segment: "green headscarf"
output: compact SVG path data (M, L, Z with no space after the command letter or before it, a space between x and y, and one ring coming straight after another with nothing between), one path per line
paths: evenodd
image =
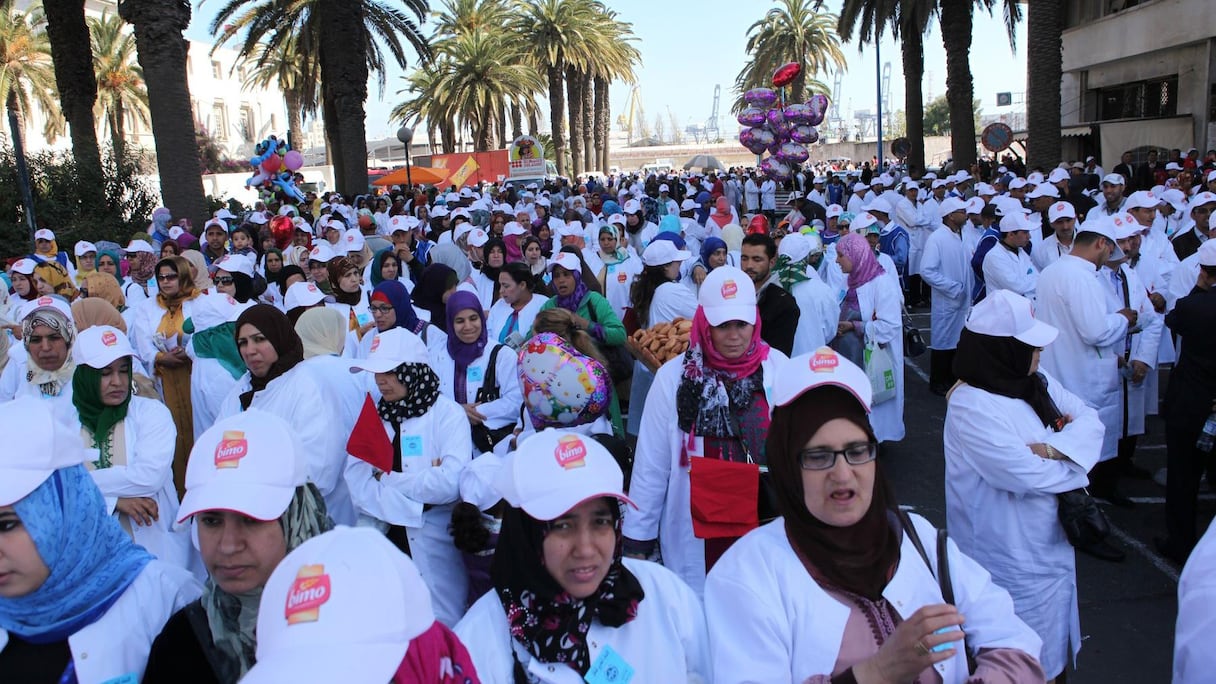
M118 406L108 406L103 403L100 388L102 377L102 371L80 363L76 367L72 378L73 390L72 401L78 412L81 424L89 430L93 438L92 447L99 450L99 458L92 463L97 470L108 468L112 465L112 429L126 418L132 394L129 385L124 400Z
M246 372L246 366L235 343L235 322L225 322L202 331L194 332L191 339L197 357L215 359L234 379L238 379Z
M372 261L370 276L370 280L373 288L378 285L384 280L381 274L381 269L385 255L389 254L396 256L393 247L388 247L376 253ZM398 276L404 275L400 271L403 265L398 257L399 272Z
M792 263L789 256L785 255L779 255L775 264L775 269L779 283L783 289L789 291L793 285L811 278L806 274L806 265L804 262Z
M116 266L116 272L114 276L121 288L125 283L122 273L122 260L118 253L110 250L99 251L97 255L95 263L99 266L101 257L105 256L109 256L113 261Z

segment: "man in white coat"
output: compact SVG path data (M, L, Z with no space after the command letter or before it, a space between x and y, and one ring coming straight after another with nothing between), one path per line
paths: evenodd
M970 308L970 295L973 285L973 275L967 250L962 237L962 230L967 221L967 204L959 198L947 197L939 205L942 225L946 228L933 231L926 241L921 262L921 278L931 289L932 298L930 347L930 391L944 397L956 380L952 370L954 352Z
M758 212L760 207L760 185L757 181L757 177L753 172L748 178L744 185L744 193L746 213L750 215Z
M808 353L828 344L835 336L839 320L840 310L833 291L819 276L817 267L822 261L825 249L818 234L812 232L807 234L795 233L786 236L778 247L778 277L794 297L800 311L793 346L793 355ZM806 278L786 285L783 273L786 268L795 270ZM782 265L782 256L789 261Z
M1043 352L1042 365L1049 373L1101 414L1107 408L1120 402L1119 386L1120 376L1117 356L1110 351L1124 342L1129 329L1137 325L1139 313L1130 306L1113 312L1109 307L1105 285L1098 278L1098 269L1113 259L1122 259L1123 255L1116 242L1113 223L1109 220L1088 221L1081 225L1071 252L1047 268L1039 279L1037 317L1061 330L1058 339ZM1115 496L1114 491L1095 492L1095 496Z
M1013 211L1005 215L999 223L1001 235L999 242L990 249L984 257L982 270L987 291L1007 289L1034 301L1039 274L1025 248L1030 241L1030 229L1038 230L1038 226L1031 223L1022 211Z
M1054 232L1039 244L1035 246L1031 255L1035 267L1041 272L1048 266L1070 251L1075 234L1076 222L1076 210L1070 202L1057 201L1048 208L1047 213L1048 220Z
M777 183L771 178L765 178L759 187L760 197L760 208L762 212L768 216L770 226L776 225L776 199Z

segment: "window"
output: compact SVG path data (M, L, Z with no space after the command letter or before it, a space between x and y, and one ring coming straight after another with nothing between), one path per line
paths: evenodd
M238 67L238 77L241 84L243 84L247 77L247 73L245 68L243 65Z
M212 133L214 138L218 141L228 141L226 109L222 102L215 102L212 108Z
M218 80L222 80L222 67L220 62L214 60L211 62L212 70L212 74L214 79Z
M253 109L248 105L242 105L241 110L241 114L240 131L244 142L249 143L254 142L254 138L256 129Z
M1171 76L1163 78L1136 82L1104 88L1097 90L1098 120L1108 120L1165 117L1177 115L1178 85L1178 76Z

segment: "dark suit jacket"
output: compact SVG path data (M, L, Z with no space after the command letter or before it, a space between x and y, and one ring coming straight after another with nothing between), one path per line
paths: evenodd
M1216 289L1202 290L1196 286L1188 295L1179 299L1173 310L1166 315L1165 323L1173 333L1181 338L1181 353L1170 378L1165 396L1163 417L1169 422L1179 422L1182 426L1199 427L1211 412L1212 401L1216 398L1216 335L1212 334L1212 323L1216 318Z
M1176 236L1172 243L1175 253L1180 261L1196 253L1202 243L1195 231L1193 227L1184 233Z
M761 322L761 338L772 347L779 350L788 356L792 354L792 348L800 314L798 305L792 294L774 282L763 287L757 300L757 305Z

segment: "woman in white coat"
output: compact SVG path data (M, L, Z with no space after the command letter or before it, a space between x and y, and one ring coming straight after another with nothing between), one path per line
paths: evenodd
M463 408L466 413L476 454L487 452L513 429L519 417L519 408L523 401L518 378L516 352L505 345L489 343L479 296L459 290L451 296L446 304L446 327L449 332L445 347L429 350L430 365L439 380L440 392Z
M204 294L192 302L191 318L185 324L191 335L186 350L192 361L190 369L191 381L190 385L194 438L198 437L215 422L224 400L246 370L235 343L235 320L242 310L249 306L240 304L228 294L218 293Z
M960 382L949 395L944 434L947 525L960 549L985 567L999 585L1011 593L1016 613L1043 639L1040 661L1049 679L1058 676L1081 648L1075 554L1058 519L1056 494L1087 486L1087 473L1099 459L1103 428L1096 412L1049 375L1038 370L1039 350L1052 342L1059 331L1033 318L1030 301L1007 290L996 290L976 305L961 335L954 365Z
M28 396L45 400L53 409L58 420L70 424L75 420L75 409L72 403L72 381L75 365L71 353L77 334L72 311L67 301L55 296L43 296L26 303L19 313L21 328L21 347L14 347L8 351L10 360L0 375L0 402Z
M390 462L373 458L375 465L352 451L346 462L344 475L359 515L359 524L377 527L399 548L411 556L430 589L437 619L452 627L465 612L468 577L449 530L453 507L458 498L460 473L471 458L472 446L466 410L439 392L439 380L428 364L429 357L420 337L398 327L376 335L367 358L353 362L349 368L373 373L380 397L376 404L378 420L357 423L351 445L366 435L388 447Z
M500 297L489 310L486 323L489 339L517 348L528 337L537 313L546 301L546 297L537 295L536 290L539 280L525 263L516 262L505 265L499 275L499 286Z
M361 269L352 257L340 257L328 262L327 267L335 301L327 302L326 306L339 312L347 323L348 333L345 348L347 357L353 357L360 346L361 339L376 327L362 286Z
M872 394L869 380L861 369L827 347L784 363L773 390L774 412L766 443L777 509L783 517L748 534L725 554L706 580L705 603L716 682L800 682L805 683L942 681L946 684L981 681L991 684L1020 684L1045 681L1037 659L1041 640L1014 613L1012 601L981 565L965 555L921 516L903 514L877 460L878 444L866 414ZM935 577L943 551L953 590L951 602ZM976 659L975 673L968 673L968 654Z
M108 511L101 495L82 463L87 457L77 430L55 419L47 403L30 397L0 405L0 433L23 448L10 450L0 464L0 558L4 559L4 580L0 585L0 672L6 682L78 682L139 681L144 673L151 645L170 615L200 595L201 585L185 570L160 561L134 543Z
M865 239L857 233L849 233L836 242L837 262L847 277L847 289L841 304L841 321L831 346L857 365L864 367L864 351L867 346L873 347L876 354L885 351L890 354L894 373L895 397L873 407L870 421L880 442L902 440L905 434L903 414L904 400L902 294L895 280L882 277L884 270L878 264Z
M77 364L73 378L73 404L76 409L85 445L97 450L97 457L84 463L105 499L107 508L133 540L163 561L188 569L193 555L188 535L183 530L173 530L179 500L173 484L173 452L176 430L168 410L158 400L133 396L132 367L135 362L134 349L124 333L112 326L93 326L79 333L74 353Z
M764 437L770 414L769 391L786 357L760 339L754 287L750 278L736 267L723 266L716 269L702 282L690 337L690 350L659 368L647 398L640 427L630 491L639 508L627 512L623 527L626 554L639 558L651 557L658 543L663 563L700 595L706 572L739 534L723 536L717 531L698 537L691 510L699 502L693 500L689 474L694 457L741 463L764 463ZM747 525L748 519L729 521Z
M342 475L345 464L347 435L336 420L328 417L333 408L324 401L328 395L323 382L309 369L302 366L303 354L302 342L285 315L270 305L258 304L241 313L235 324L236 345L248 370L228 394L220 410L220 417L232 416L253 407L277 416L289 423L300 442L307 446L309 480L315 484L324 498L330 516L337 524L353 524L356 518L349 490Z
M304 311L294 326L301 340L304 360L299 365L316 377L325 394L320 404L329 408L327 417L333 429L348 435L356 422L367 389L366 379L350 372L348 359L341 358L347 338L347 319L334 309L327 307L318 307Z
M621 558L621 505L631 503L624 493L621 470L609 452L594 439L550 428L527 438L499 469L494 485L508 504L491 573L494 588L477 600L454 630L468 647L481 682L488 684L608 682L628 680L654 682L713 682L703 611L695 594L670 571L654 563Z

